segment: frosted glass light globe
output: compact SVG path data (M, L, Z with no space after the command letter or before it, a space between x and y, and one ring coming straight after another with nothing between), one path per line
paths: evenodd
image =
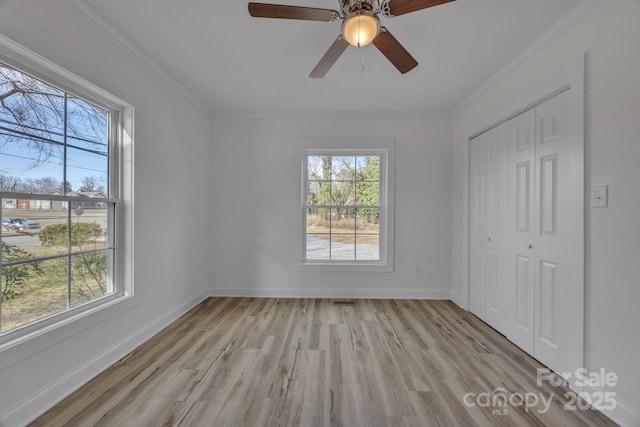
M379 33L380 27L379 21L377 17L367 12L357 12L346 19L343 24L342 31L343 38L353 46L362 47L371 43Z

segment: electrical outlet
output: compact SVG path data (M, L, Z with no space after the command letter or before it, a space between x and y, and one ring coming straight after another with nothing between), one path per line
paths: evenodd
M172 279L170 285L171 290L172 292L176 292L177 290L177 281L174 279Z
M422 275L422 267L418 266L417 268L416 266L415 275L417 277L421 277Z

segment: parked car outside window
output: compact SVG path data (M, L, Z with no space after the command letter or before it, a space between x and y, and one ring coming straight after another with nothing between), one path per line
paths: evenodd
M10 223L14 225L18 230L35 229L39 229L41 228L41 224L39 222L33 221L23 218L9 218Z

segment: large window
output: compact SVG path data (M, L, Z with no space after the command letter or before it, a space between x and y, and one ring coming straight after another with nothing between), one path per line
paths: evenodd
M355 270L392 271L392 235L393 231L392 176L393 143L347 142L352 148L339 147L332 143L312 142L309 148L302 149L302 229L300 267L304 270ZM325 148L312 148L318 145Z
M16 336L97 306L124 294L124 288L116 276L119 256L116 252L116 213L120 211L118 137L120 110L85 91L80 97L72 91L47 82L0 61L0 210L2 218L0 276L0 344Z

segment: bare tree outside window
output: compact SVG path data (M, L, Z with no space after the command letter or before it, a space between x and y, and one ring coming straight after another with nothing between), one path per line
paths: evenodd
M45 194L63 193L82 186L84 178L91 178L103 183L108 182L108 130L109 114L105 109L67 93L30 76L0 63L0 148L4 160L0 165L0 174L4 177L19 177L25 184L15 187L18 191ZM44 180L50 181L44 186Z

